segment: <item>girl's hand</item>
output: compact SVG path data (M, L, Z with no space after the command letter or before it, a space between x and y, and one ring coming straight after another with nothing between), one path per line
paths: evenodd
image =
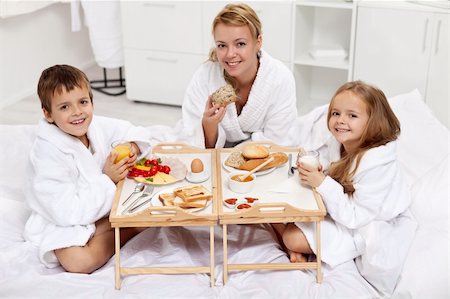
M218 124L222 121L224 117L226 112L226 108L219 105L213 105L211 101L211 97L208 97L208 100L206 104L202 119L202 123L205 139L205 147L208 148L214 147L218 137Z
M302 183L310 186L315 188L319 186L323 181L326 177L322 170L322 166L321 165L318 169L314 167L300 162L297 166L298 166L299 173L300 179Z
M128 173L128 168L132 167L136 158L136 156L134 156L134 160L132 160L133 162L129 162L131 158L132 157L126 158L125 158L121 160L115 164L114 162L118 154L114 152L111 152L108 156L105 162L105 164L103 168L103 173L107 175L114 183L118 183L118 182L126 177Z

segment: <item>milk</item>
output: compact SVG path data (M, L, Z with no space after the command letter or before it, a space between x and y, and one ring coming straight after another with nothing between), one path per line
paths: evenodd
M318 169L320 167L319 154L317 151L305 151L303 152L299 152L297 159L297 164L301 162L302 163L304 164Z

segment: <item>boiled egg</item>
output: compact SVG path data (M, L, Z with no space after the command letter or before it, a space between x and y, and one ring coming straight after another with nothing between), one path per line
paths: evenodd
M191 163L191 172L194 173L199 173L203 172L204 168L203 162L200 159L196 158L197 159L193 159Z

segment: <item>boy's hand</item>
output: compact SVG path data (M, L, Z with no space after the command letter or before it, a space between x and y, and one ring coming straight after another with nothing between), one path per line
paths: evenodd
M300 179L303 183L310 186L315 188L319 186L323 181L325 179L325 175L322 171L322 167L321 165L318 169L316 168L303 163L298 163L298 168Z
M127 164L131 164L130 167L132 167L134 165L137 158L141 153L140 149L139 148L136 143L132 142L131 143L131 152L129 156Z
M132 167L134 164L135 159L136 161L136 157L134 154L134 158L131 157L120 160L119 162L115 164L114 162L118 154L113 152L111 152L108 156L105 162L105 164L103 168L103 173L107 175L114 183L118 183L118 182L126 177L128 173L128 168Z

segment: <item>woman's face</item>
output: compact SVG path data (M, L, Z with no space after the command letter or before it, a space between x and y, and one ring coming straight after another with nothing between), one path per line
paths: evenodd
M368 121L369 117L366 103L356 95L349 91L344 91L337 95L331 103L331 116L328 123L330 131L334 136L344 147L347 152L351 151L357 147Z
M256 40L253 36L248 26L231 26L220 23L215 27L214 36L216 47L216 52L218 60L229 75L242 82L255 77L258 67L258 61L257 54L261 47L261 35Z

